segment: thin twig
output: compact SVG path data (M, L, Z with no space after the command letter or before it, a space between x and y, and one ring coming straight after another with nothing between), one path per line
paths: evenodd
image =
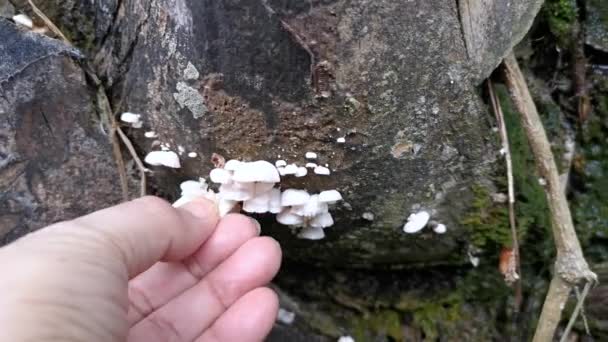
M568 340L568 336L577 318L583 307L584 300L587 296L591 287L591 283L587 282L584 287L582 295L578 300L576 307L572 313L569 321L559 342L564 342Z
M585 310L583 305L580 312L586 334L591 337L591 334L586 315ZM574 288L577 300L578 301L583 301L587 297L582 297L580 291L577 287Z
M70 45L72 45L70 41L67 38L61 31L43 12L34 4L32 0L28 0L28 2L33 11L46 25L51 31L52 32L59 37L65 42Z
M141 160L138 156L131 142L119 126L116 126L116 131L127 148L128 149L140 172L140 196L146 196L146 173L145 175L146 169Z
M491 80L487 80L488 88L492 105L498 126L505 158L507 171L508 191L508 202L509 220L512 238L513 257L516 265L515 274L505 274L506 281L510 283L515 283L515 301L514 305L516 313L519 311L522 300L521 270L520 255L514 205L515 205L514 184L511 155L509 141L502 108L494 90Z
M567 200L560 183L558 171L551 148L542 123L522 73L512 52L503 60L506 82L515 106L521 115L521 120L534 156L540 176L546 180L545 190L552 220L552 230L557 252L554 275L542 310L533 341L540 342L551 341L561 318L561 312L573 287L578 283L584 281L593 283L597 281L597 275L591 271L583 255L574 227Z

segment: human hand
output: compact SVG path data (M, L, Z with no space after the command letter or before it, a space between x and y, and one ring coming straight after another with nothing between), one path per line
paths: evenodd
M207 200L197 199L179 208L174 208L163 200L153 197L145 197L69 221L53 225L26 236L0 250L0 314L1 340L12 341L197 341L262 341L268 333L276 318L278 303L276 294L264 286L273 278L280 266L281 252L277 241L267 237L259 237L259 224L246 216L231 214L219 220L214 205Z

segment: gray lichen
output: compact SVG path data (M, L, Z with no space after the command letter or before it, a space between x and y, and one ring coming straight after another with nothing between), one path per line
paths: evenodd
M173 98L177 101L181 108L185 107L189 109L195 119L203 117L208 111L208 109L204 102L203 96L195 89L191 87L184 82L178 82L176 88L178 93L173 93Z

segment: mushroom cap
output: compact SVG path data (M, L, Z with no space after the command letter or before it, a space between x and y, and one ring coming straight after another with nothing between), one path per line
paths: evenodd
M310 196L308 192L304 190L292 189L287 189L282 193L281 200L281 206L290 206L303 205L309 200Z
M301 230L297 236L298 238L312 240L319 240L324 238L325 236L324 230L322 228L306 227Z
M302 217L298 215L296 215L292 213L288 210L283 210L283 211L279 213L276 217L277 221L282 224L285 225L298 225L303 223L304 221Z
M285 165L283 173L286 175L293 175L297 174L298 170L298 168L296 164L290 164L286 166Z
M27 27L31 29L33 28L33 23L32 19L28 16L24 14L18 14L14 16L13 15L12 19L14 22L20 25Z
M243 201L243 210L250 213L265 213L269 211L270 194L269 192L265 192L250 199Z
M443 234L447 232L447 227L443 224L440 223L433 227L433 231L438 234Z
M420 211L420 212L412 214L408 217L408 222L404 225L403 230L406 233L415 233L423 229L427 224L430 218L430 214L425 211Z
M328 208L327 204L319 201L319 195L311 195L309 199L306 203L302 205L292 206L291 212L295 214L309 218L313 217L324 212L328 212Z
M215 183L226 184L231 182L232 180L232 172L229 171L225 169L220 168L216 168L212 170L211 171L209 175L211 180L211 181Z
M334 203L343 199L341 195L337 190L334 189L330 190L322 191L319 195L319 202Z
M313 168L313 169L317 167L318 165L314 163L308 162L310 163L306 163L305 167L308 168Z
M280 189L276 188L274 188L269 191L269 212L274 214L278 214L282 210L281 201L281 193Z
M241 161L232 159L227 161L224 166L224 169L230 171L234 171L239 167L242 162Z
M295 175L297 177L302 177L306 176L308 172L306 168L307 167L298 167L298 168Z
M139 122L142 115L128 112L125 112L121 114L120 120L124 122L134 124Z
M310 222L310 226L316 228L325 228L333 225L334 221L330 213L328 212L324 212L315 216Z
M172 168L180 168L181 166L178 155L172 151L152 151L147 154L144 160L147 164L157 166L161 165Z
M331 172L330 171L327 167L321 166L316 166L314 169L314 173L320 175L330 175Z
M247 200L255 196L255 192L254 183L239 183L235 182L235 183L226 184L222 184L219 189L219 196L223 199L235 201L242 201Z
M260 160L258 161L241 163L234 171L233 179L238 182L257 182L276 183L280 182L280 176L275 166L266 161Z
M305 157L305 158L310 159L316 159L317 157L317 153L313 152L306 152Z
M287 162L284 160L279 160L275 161L275 166L278 167L283 167L287 165Z
M182 195L204 195L207 191L207 184L203 183L203 182L191 180L188 180L181 183L180 186L181 191Z

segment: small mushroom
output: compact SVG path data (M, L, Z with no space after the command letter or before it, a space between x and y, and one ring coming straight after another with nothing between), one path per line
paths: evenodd
M408 217L408 222L404 225L403 230L406 233L415 233L423 229L427 224L430 218L430 214L425 211L420 211L420 212L412 214Z
M331 172L330 171L327 167L322 166L318 166L314 168L314 173L320 175L330 175Z
M296 164L290 164L284 167L284 175L296 175L298 172L298 168Z
M145 162L150 165L157 166L161 165L172 168L180 168L181 166L178 155L172 151L153 151L148 153L144 159L144 163Z
M305 157L307 159L316 159L317 157L317 153L313 152L306 152Z
M301 230L297 236L298 238L312 240L320 240L324 238L325 236L324 230L321 228L310 227L306 227Z
M13 15L12 19L16 24L24 26L30 29L34 28L33 27L33 23L32 19L28 16L24 14L18 14L14 16Z
M277 160L275 163L275 165L277 168L280 167L285 167L287 164L285 160Z
M244 201L253 198L255 195L255 187L254 183L242 183L234 182L229 184L222 184L219 189L219 193L222 198L227 200L238 201Z
M443 234L447 232L447 229L445 225L440 223L433 227L433 231L438 234Z
M292 226L297 225L301 225L304 221L302 217L298 215L296 215L292 213L288 210L284 210L278 214L276 218L278 222L284 225L288 225Z
M340 193L336 190L331 190L322 191L319 195L319 201L332 204L337 202L343 199Z
M295 174L296 177L302 177L306 176L308 172L306 168L307 167L298 167L298 168Z

